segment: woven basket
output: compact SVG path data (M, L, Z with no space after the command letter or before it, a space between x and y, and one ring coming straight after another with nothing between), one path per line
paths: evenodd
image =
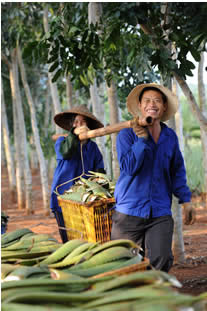
M113 206L115 202L114 198L100 200L92 202L84 203L80 203L75 201L65 200L59 197L58 198L58 203L62 210L65 226L67 231L67 235L69 240L74 239L83 239L87 241L94 242L98 242L102 243L110 240L111 231L112 223Z

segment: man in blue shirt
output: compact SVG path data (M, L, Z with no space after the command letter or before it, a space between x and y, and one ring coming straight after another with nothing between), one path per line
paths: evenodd
M103 127L103 125L85 106L81 105L80 106L74 107L70 110L55 115L54 120L57 125L69 132L67 136L60 136L55 143L55 148L57 164L54 174L51 190L51 196L50 207L56 218L59 227L60 227L59 231L61 236L62 242L64 243L68 240L66 230L62 229L61 228L65 227L61 208L58 204L56 191L60 194L62 194L72 186L81 174L85 173L86 174L90 171L96 171L105 173L102 155L97 145L94 141L88 140L79 142L78 136L73 133L79 134L87 130Z
M179 203L184 205L185 209L192 215L191 200L191 193L186 182L186 174L183 157L179 148L178 139L174 131L162 122L170 119L175 113L177 109L177 98L171 91L164 87L155 83L139 85L132 90L127 99L127 107L129 112L135 117L133 123L133 128L125 129L121 130L117 138L117 151L120 168L120 176L116 184L115 193L116 205L113 219L111 239L127 238L134 241L142 246L150 260L151 264L154 268L168 272L173 264L172 246L173 226L174 225L171 210L172 194L179 198ZM139 126L138 120L149 116L153 119L153 124L146 127Z

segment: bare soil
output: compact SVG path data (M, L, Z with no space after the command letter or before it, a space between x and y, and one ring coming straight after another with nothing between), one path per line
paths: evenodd
M175 262L169 273L177 277L177 278L183 285L179 291L186 294L197 295L204 292L207 292L207 205L205 196L193 196L193 201L196 211L196 222L192 225L183 225L183 231L186 261L183 265ZM1 208L9 217L7 232L15 230L19 228L29 228L36 233L49 233L60 242L61 242L56 221L51 213L47 216L45 216L45 211L43 207L40 178L37 171L32 174L34 204L34 213L31 215L27 215L26 211L18 209L17 203L13 202L9 189L9 183L6 168L1 168Z

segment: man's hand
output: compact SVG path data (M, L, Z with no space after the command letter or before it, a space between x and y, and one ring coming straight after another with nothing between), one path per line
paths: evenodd
M146 139L148 138L148 133L147 129L139 125L139 117L135 118L132 121L132 126L133 130L138 137L142 137Z
M191 202L185 202L187 203L183 203L184 213L184 224L187 225L193 225L191 224L195 223L196 219L196 213L194 208L193 207Z

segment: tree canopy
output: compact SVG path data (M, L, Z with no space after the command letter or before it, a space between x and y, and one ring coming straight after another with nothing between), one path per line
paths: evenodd
M207 3L182 3L167 3L163 13L162 7L163 3L103 3L103 13L100 23L88 25L87 18L87 3L64 3L64 7L58 13L52 21L50 34L42 39L40 46L50 54L48 61L51 71L57 70L54 81L63 73L70 73L74 79L78 77L85 86L92 82L94 75L100 77L103 72L109 82L113 75L117 78L123 79L129 71L133 78L133 83L142 82L149 71L153 69L158 68L162 75L172 75L172 71L176 71L180 76L185 78L188 75L192 75L192 69L194 69L194 64L185 57L189 51L195 60L199 62L201 50L207 49L205 45L207 37L206 31ZM173 42L176 48L176 55L172 55L166 47ZM149 30L148 36L143 32L144 27ZM64 25L63 23L62 14L64 17Z

